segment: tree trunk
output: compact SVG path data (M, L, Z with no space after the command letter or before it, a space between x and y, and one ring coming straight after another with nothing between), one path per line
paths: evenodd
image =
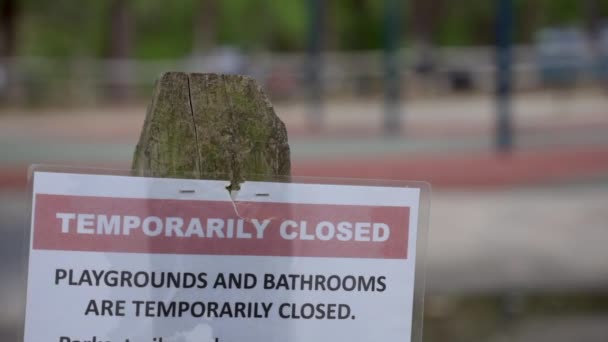
M194 54L199 56L215 47L217 38L217 28L219 12L219 2L216 0L200 0L200 7L198 11L198 15L195 16L194 31L194 39L193 46Z
M131 92L132 71L128 58L132 56L133 39L134 31L134 18L130 6L131 4L129 0L114 0L111 5L110 10L110 26L109 43L107 56L109 60L108 69L106 73L109 77L108 81L108 94L111 101L121 103L126 101L130 98Z
M1 0L0 9L0 103L9 101L13 92L14 69L10 64L12 63L16 48L17 25L18 13L18 0Z

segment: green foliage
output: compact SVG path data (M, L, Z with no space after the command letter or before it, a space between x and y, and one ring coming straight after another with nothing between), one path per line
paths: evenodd
M100 54L104 44L108 6L106 1L89 1L85 7L79 2L71 0L55 0L51 1L41 0L27 0L23 2L22 17L19 27L19 53L26 55L38 55L64 57L73 56L95 56Z
M268 19L270 23L271 31L269 44L276 49L281 50L293 50L302 49L305 45L305 38L307 34L307 26L308 22L307 17L307 8L304 1L278 1L266 0L269 15Z
M204 4L217 6L216 31L213 35L216 45L231 45L246 49L268 49L276 51L302 51L306 46L309 34L310 16L310 0L179 0L175 1L157 0L125 0L133 20L134 33L133 52L135 57L146 59L169 58L180 58L192 53L196 36L195 22L201 17L201 10ZM90 0L86 1L64 0L22 0L22 15L19 27L19 53L23 55L67 57L98 57L106 54L110 38L110 6L114 0ZM325 41L330 49L357 50L383 48L384 16L385 0L333 0L325 2L327 22ZM444 10L437 12L439 26L433 29L435 42L441 45L451 45L492 44L494 37L494 20L496 16L496 1L482 0L416 0L433 2ZM542 27L560 25L583 25L585 18L585 1L573 0L515 0L515 38L517 42L531 42L535 31ZM399 15L403 20L403 37L408 41L407 29L414 15L408 7L414 0L402 2ZM599 15L608 16L608 1L597 0Z
M267 29L268 20L259 20L267 16L267 12L265 2L255 2L244 0L233 0L231 1L220 1L219 19L218 23L219 33L218 39L220 43L247 47L255 42L259 42ZM256 21L257 25L251 25Z
M284 1L262 0L258 1L242 0L220 1L219 22L219 33L218 42L223 45L236 45L246 49L255 48L270 48L274 50L293 50L303 48L305 41L307 25L306 16L306 3L302 1Z
M457 2L451 1L446 1L446 14L440 22L436 41L441 45L468 45L475 41L478 44L487 45L493 43L494 25L496 6L496 1L480 0L461 0Z
M339 0L332 2L333 6L330 9L330 16L336 20L331 24L336 31L339 38L339 47L351 50L355 50L378 49L382 48L382 36L384 27L383 16L383 1L373 0Z
M580 24L583 18L585 1L575 0L543 0L542 2L544 9L543 24L551 26L556 25Z
M141 58L179 58L189 54L192 50L194 38L193 28L200 0L181 0L177 1L149 0L135 0L133 8L136 22L135 41L135 56Z

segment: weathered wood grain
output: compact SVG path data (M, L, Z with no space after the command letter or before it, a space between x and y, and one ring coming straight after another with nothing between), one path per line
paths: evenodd
M238 184L245 180L262 179L269 176L288 176L290 172L290 153L285 125L278 117L265 94L253 79L245 76L170 72L162 75L156 84L152 101L148 108L143 128L134 154L132 167L136 175L159 177L226 178L231 181L231 189L238 189Z

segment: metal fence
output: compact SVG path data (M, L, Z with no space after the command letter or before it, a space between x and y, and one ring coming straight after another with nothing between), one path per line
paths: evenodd
M260 53L245 55L234 49L220 49L208 55L169 60L116 60L81 58L60 59L44 57L24 57L3 61L0 65L0 97L3 101L18 105L59 104L97 105L108 102L137 101L148 98L155 79L164 71L173 70L197 72L243 73L251 75L265 88L274 101L293 100L304 100L309 87L307 83L306 54L280 54ZM493 92L495 87L495 49L491 47L439 48L423 56L412 49L399 50L398 66L404 96L436 96L457 92ZM552 53L535 46L518 46L513 49L513 90L526 91L554 85L566 85L570 86L593 85L608 79L608 53L581 50L576 54ZM324 97L355 96L376 96L384 91L383 56L381 51L365 51L361 52L326 52L321 57L321 81Z

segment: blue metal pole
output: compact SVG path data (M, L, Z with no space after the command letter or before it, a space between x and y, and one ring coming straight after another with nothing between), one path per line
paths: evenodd
M512 100L512 41L513 19L513 0L498 0L496 27L496 67L497 71L496 78L497 121L496 126L496 138L497 150L502 152L511 151L513 143L512 112L511 104Z

